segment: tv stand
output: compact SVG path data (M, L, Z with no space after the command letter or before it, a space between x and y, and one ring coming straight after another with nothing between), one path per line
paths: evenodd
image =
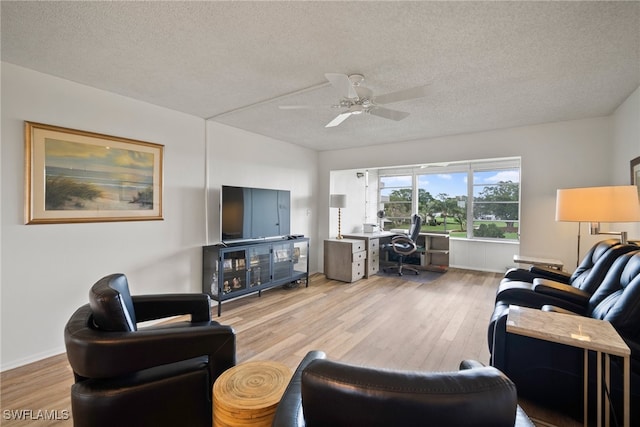
M218 316L221 316L221 303L226 300L257 292L260 297L262 290L303 280L308 288L309 264L309 238L301 237L291 239L261 240L203 246L203 292L209 294L212 299L218 302Z

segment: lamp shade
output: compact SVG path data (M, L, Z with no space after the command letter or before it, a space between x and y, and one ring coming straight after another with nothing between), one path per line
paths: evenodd
M631 185L627 186L616 186L561 189L557 189L556 208L556 221L585 222L631 222L640 221L640 204L637 187Z
M330 197L330 207L335 208L345 208L346 206L346 195L344 194L331 194Z

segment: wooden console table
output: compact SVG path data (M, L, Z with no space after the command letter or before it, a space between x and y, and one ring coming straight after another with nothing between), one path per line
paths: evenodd
M602 383L602 360L604 354L605 386L610 390L610 355L623 357L624 417L624 427L630 427L630 349L609 322L576 315L544 311L511 305L509 309L506 328L507 332L571 346L584 349L584 426L588 425L588 351L595 351L597 355L596 367L597 371L597 426L600 427L602 422L602 408L604 402L605 409L605 425L609 427L610 413L609 406L602 399L603 390Z

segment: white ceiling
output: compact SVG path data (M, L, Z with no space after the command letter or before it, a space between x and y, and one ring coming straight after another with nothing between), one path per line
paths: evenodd
M640 2L368 2L218 2L13 2L1 1L2 60L59 77L318 150L352 147L611 114L640 84ZM397 122L370 115L352 116L337 128L324 127L340 110L279 110L278 105L309 104L336 104L340 95L324 79L325 72L364 74L365 84L377 95L429 83L429 96L388 106L412 114ZM313 89L286 96L307 88Z

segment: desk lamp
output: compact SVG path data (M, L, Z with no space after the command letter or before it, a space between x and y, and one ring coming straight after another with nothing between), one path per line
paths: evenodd
M338 232L337 239L342 239L343 237L341 234L341 209L346 207L346 194L330 194L330 207L334 208L338 208Z

